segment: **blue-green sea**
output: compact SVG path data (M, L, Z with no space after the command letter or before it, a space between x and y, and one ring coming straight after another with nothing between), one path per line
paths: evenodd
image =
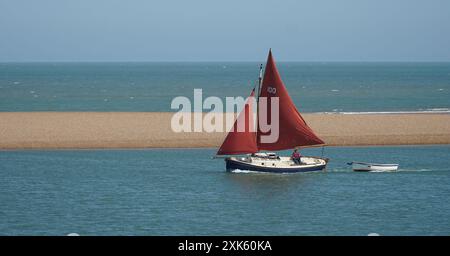
M450 235L450 146L405 146L401 147L359 147L325 148L324 153L331 161L326 172L294 174L283 174L226 173L223 159L212 159L215 149L113 150L13 151L0 151L0 235L65 235L73 232L82 235L364 235L375 233L382 235ZM401 164L399 171L392 173L354 173L346 163L354 160L393 162ZM321 155L321 149L306 149L303 154Z
M170 108L173 97L182 96L193 98L193 88L203 89L203 97L214 96L222 98L229 96L248 96L257 79L259 71L259 62L203 62L189 63L163 62L161 63L0 63L0 111L177 111ZM450 111L450 63L396 63L332 62L328 63L314 62L279 62L279 71L294 102L301 112L359 112L424 111Z
M450 235L450 146L406 146L402 147L358 147L326 148L323 155L332 159L326 172L285 175L242 173L226 173L223 159L211 159L217 149L93 150L29 151L0 151L0 235L65 235L73 232L82 235L366 235L370 233L385 235ZM170 108L173 97L181 96L192 98L194 88L203 89L203 97L247 96L257 80L259 62L226 63L226 62L168 63L0 63L0 111L178 111ZM278 67L290 95L301 112L437 112L450 113L450 63L361 63L279 62ZM354 173L346 163L351 161L400 163L400 171L393 173ZM302 154L321 155L321 149L306 149Z

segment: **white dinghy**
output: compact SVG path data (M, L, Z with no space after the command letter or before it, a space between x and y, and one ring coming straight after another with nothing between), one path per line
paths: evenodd
M376 163L356 162L351 162L347 164L352 165L352 167L353 171L366 172L384 172L395 171L397 170L399 165L397 164L384 164Z

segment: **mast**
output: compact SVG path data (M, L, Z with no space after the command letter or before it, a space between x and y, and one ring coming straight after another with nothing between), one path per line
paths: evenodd
M258 83L258 96L257 98L259 102L259 97L262 81L262 75L263 65L261 62L260 67L260 69Z
M256 108L257 112L256 119L256 130L255 135L257 140L257 136L259 128L259 100L261 87L262 81L262 75L263 65L261 62L260 67L258 82L258 88L256 100Z

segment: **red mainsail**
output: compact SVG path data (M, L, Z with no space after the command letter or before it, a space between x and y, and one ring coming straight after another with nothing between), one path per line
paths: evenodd
M253 106L254 96L255 90L253 90L246 103L244 108L236 120L231 131L227 135L222 145L216 155L226 155L241 154L254 153L258 151L256 140L256 135L255 128L249 128L254 125L253 116ZM245 123L245 131L238 131L238 123Z
M259 150L280 150L291 149L298 146L304 146L324 144L324 141L321 140L306 123L292 101L282 81L275 64L271 51L269 53L260 94L258 121L259 120L257 139L257 146ZM271 116L271 105L273 97L278 97L279 101L279 113L278 111L279 129L278 140L270 143L264 143L261 137L270 135L271 131L267 132L262 132L260 128L261 124L261 116L265 111L267 114L267 123L270 124L272 120L276 120L276 116ZM261 97L267 97L267 102L266 106L261 105ZM262 106L268 109L261 109Z

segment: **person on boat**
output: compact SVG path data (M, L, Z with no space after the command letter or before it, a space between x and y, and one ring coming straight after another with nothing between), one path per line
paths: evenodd
M301 155L298 150L299 149L294 149L294 152L293 152L291 157L295 164L296 164L300 165L301 163Z

